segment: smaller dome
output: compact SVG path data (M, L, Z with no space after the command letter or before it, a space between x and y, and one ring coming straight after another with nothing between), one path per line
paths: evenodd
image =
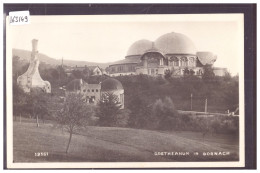
M111 78L104 80L101 84L101 90L104 91L109 91L123 89L123 87L120 81L117 80L112 78Z
M216 62L217 56L218 55L216 55L211 52L197 52L197 56L202 65L208 65L206 64L210 65L214 64L215 60Z
M153 46L153 42L145 39L143 39L138 41L137 41L132 44L128 50L127 55L128 56L137 55L141 55L146 51L152 48Z

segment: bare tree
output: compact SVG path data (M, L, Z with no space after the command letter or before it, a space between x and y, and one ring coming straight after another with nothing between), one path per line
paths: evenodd
M68 131L69 135L69 140L66 149L66 153L68 153L68 152L72 137L76 130L86 126L92 115L91 111L87 105L83 101L82 96L81 94L73 93L69 93L66 97L61 110L58 111L56 117L57 123L62 127L60 128L64 128Z

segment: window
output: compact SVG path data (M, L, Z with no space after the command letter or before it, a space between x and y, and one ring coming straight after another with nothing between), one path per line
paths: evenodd
M118 71L121 71L119 72L123 71L123 66L119 66L118 69Z
M89 92L90 92L89 88L88 91Z
M90 103L94 103L95 101L95 96L91 96L89 103L90 101Z
M153 76L154 73L154 69L151 69L151 73Z
M118 71L121 72L123 68L122 66L118 66Z
M191 66L195 66L195 59L194 61L195 58L194 57L190 57L189 60L189 65Z
M94 92L94 89L92 89L92 92Z
M96 92L98 92L98 89L96 89Z
M84 89L83 92L86 92L86 89Z

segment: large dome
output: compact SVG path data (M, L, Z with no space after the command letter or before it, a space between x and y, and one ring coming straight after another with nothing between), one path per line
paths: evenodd
M146 51L152 48L153 46L153 42L148 40L143 39L138 41L137 41L132 44L128 50L127 55L127 56L136 55L141 55Z
M111 78L104 80L101 84L101 90L104 91L109 91L123 89L123 87L120 81L117 80L112 78Z
M178 33L170 32L172 33L168 33L161 36L155 41L155 47L162 51L165 54L191 54L196 55L196 48L193 42L186 36L182 34Z

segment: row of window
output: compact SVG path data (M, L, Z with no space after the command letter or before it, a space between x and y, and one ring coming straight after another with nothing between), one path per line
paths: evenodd
M168 65L173 66L195 66L195 63L194 62L182 61L173 61L168 63L170 64Z
M149 74L153 75L156 74L157 76L158 72L158 69L148 69L148 74L151 75Z
M84 92L88 91L86 92L92 92L90 91L95 92L95 89L90 90L90 89L87 90L85 89L82 91ZM96 88L96 92L99 92L98 88L97 90Z
M111 67L111 71L113 72L117 72L115 71L119 72L123 72L124 70L124 66L120 66L116 67ZM135 66L126 66L128 67L128 71L135 71Z

